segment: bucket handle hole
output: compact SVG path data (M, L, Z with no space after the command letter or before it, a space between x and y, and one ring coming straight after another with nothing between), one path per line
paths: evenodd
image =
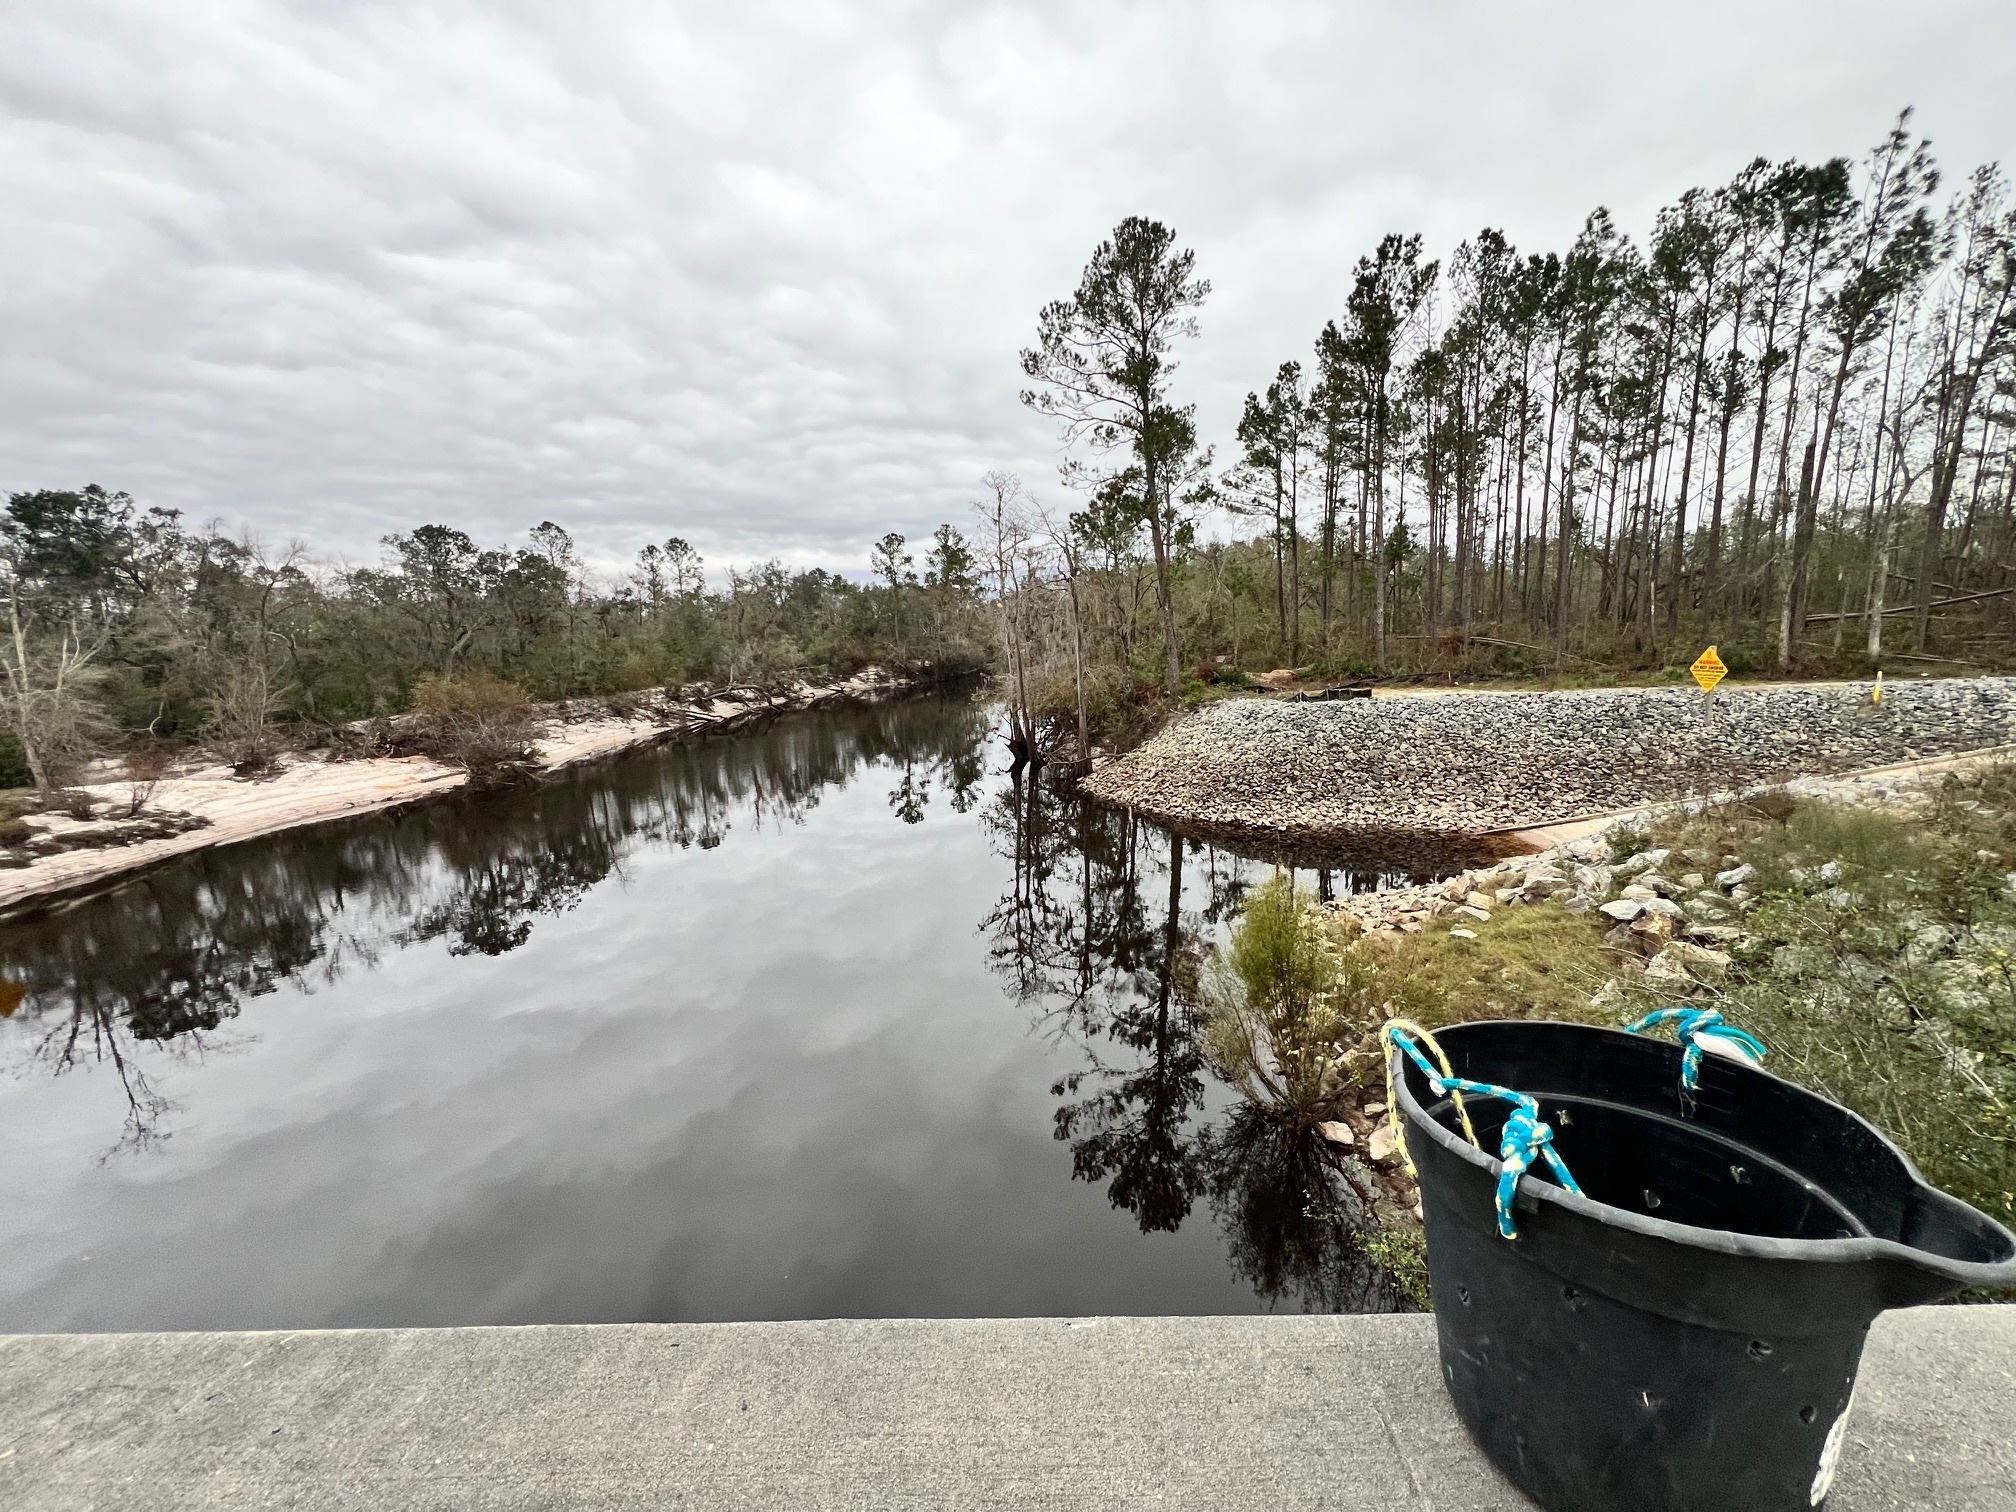
M1799 1410L1799 1416L1803 1424L1811 1425L1815 1420L1817 1415L1815 1407L1811 1405L1804 1405Z
M1573 1286L1564 1286L1562 1290L1562 1297L1567 1306L1578 1312L1586 1308L1586 1301L1579 1289Z
M1753 1339L1748 1346L1750 1357L1760 1361L1770 1356L1773 1348L1769 1342L1761 1339Z
M1466 1306L1470 1305L1471 1295L1469 1289L1463 1286L1457 1286L1457 1293L1460 1304Z
M1734 1182L1739 1185L1751 1185L1751 1177L1746 1167L1739 1164L1731 1164L1730 1169L1730 1174Z
M1643 1193L1644 1204L1648 1210L1657 1209L1661 1204L1661 1199L1658 1194L1650 1189L1646 1189Z

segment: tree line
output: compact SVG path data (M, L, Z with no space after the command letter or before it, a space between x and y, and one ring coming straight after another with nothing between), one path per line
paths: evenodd
M901 534L886 534L870 551L874 578L864 585L823 569L793 570L773 560L711 576L698 551L678 536L643 548L630 571L612 580L588 569L563 526L542 522L519 549L487 548L453 527L433 523L385 537L379 564L354 569L315 560L301 544L277 551L215 528L190 528L176 510L141 507L128 495L97 487L13 493L0 517L0 591L8 616L0 646L0 785L58 788L101 752L204 744L249 770L267 764L282 745L409 709L417 694L486 677L544 701L672 684L763 684L845 673L875 662L952 674L985 666L993 650L971 552L957 529L942 526L925 552L922 569Z
M1084 501L1054 523L1025 503L1014 529L982 531L1000 553L1023 556L1024 623L1006 628L1044 668L1148 670L1169 695L1224 665L1272 660L1333 673L1659 667L1718 640L1738 670L1865 666L1888 656L2000 664L2011 649L2016 537L2010 442L2016 433L2016 216L2005 177L1989 164L1942 198L1940 172L1907 111L1861 163L1754 160L1725 185L1687 190L1636 244L1599 207L1565 251L1522 254L1493 229L1432 260L1418 235L1387 235L1360 259L1306 356L1285 361L1246 398L1221 467L1171 380L1211 288L1167 226L1131 217L1096 249L1074 293L1040 311L1036 343L1021 354L1025 405L1058 421L1067 450L1063 482ZM1210 517L1233 521L1230 540L1203 539ZM1070 649L1094 625L1090 662Z
M562 526L542 522L522 548L496 550L444 524L387 536L380 564L351 570L221 533L101 488L14 493L0 519L0 589L10 616L0 643L0 779L54 786L95 750L201 739L254 766L288 733L385 715L480 673L545 700L686 681L766 682L884 662L1002 670L1018 751L1138 733L1175 700L1284 664L1323 675L1608 674L1681 665L1712 640L1739 671L1860 670L1893 659L2004 665L2016 631L2016 206L1993 164L1948 190L1908 111L1860 163L1753 160L1723 186L1691 189L1658 213L1641 245L1598 208L1565 251L1523 254L1490 229L1434 260L1418 235L1387 235L1356 262L1310 346L1249 393L1219 454L1174 381L1212 289L1170 228L1131 216L1094 250L1074 292L1040 309L1021 400L1060 425L1068 507L1039 504L1012 475L988 475L968 535L943 525L920 554L894 532L872 546L867 583L771 561L713 573L680 537L646 547L617 581L589 572Z

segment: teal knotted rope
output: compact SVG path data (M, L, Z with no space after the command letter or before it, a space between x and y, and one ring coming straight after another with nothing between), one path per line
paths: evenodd
M1697 1090L1703 1048L1696 1037L1703 1035L1733 1045L1752 1065L1760 1063L1768 1053L1767 1047L1755 1035L1725 1022L1717 1009L1667 1008L1651 1012L1627 1027L1627 1032L1640 1033L1663 1022L1675 1022L1677 1035L1684 1049L1681 1080L1682 1088L1689 1093Z
M1503 1100L1514 1105L1501 1134L1501 1169L1495 1195L1498 1230L1506 1240L1519 1237L1513 1214L1518 1180L1531 1169L1536 1156L1544 1156L1563 1188L1579 1196L1583 1193L1563 1160L1552 1146L1553 1129L1538 1117L1540 1105L1534 1098L1508 1088L1440 1074L1421 1051L1411 1035L1395 1029L1389 1037L1414 1061L1437 1093L1448 1094L1454 1092Z

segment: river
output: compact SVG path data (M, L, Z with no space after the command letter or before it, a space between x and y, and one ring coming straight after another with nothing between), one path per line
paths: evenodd
M1387 1309L1396 1300L1321 1180L1321 1152L1243 1107L1199 1057L1188 981L1268 867L1010 775L989 706L949 695L791 718L760 733L665 749L538 786L474 795L194 855L84 902L0 929L0 1331L327 1327L910 1316L1168 1314ZM1377 877L1325 872L1313 885L1366 886Z

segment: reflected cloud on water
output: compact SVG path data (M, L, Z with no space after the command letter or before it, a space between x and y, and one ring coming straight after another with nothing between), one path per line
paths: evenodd
M1027 773L1003 774L987 707L951 697L793 719L753 735L676 748L534 788L469 797L210 852L146 873L113 893L0 928L0 963L21 994L0 1033L16 1075L107 1074L122 1089L124 1128L101 1135L102 1159L137 1160L174 1133L187 1111L157 1085L166 1066L237 1054L257 1041L256 1000L287 991L310 993L420 948L444 949L449 958L498 958L523 949L545 922L578 911L648 850L716 851L753 832L780 833L806 826L826 797L864 779L888 783L885 822L916 830L931 816L978 827L1001 878L999 899L976 924L989 972L1067 1063L1052 1085L1054 1136L1069 1148L1072 1180L1093 1185L1145 1235L1171 1234L1210 1215L1235 1271L1267 1306L1329 1310L1388 1309L1397 1300L1354 1240L1362 1218L1320 1144L1235 1098L1212 1075L1198 1047L1195 987L1201 963L1270 867L1098 807ZM1331 870L1318 881L1328 891L1368 884L1376 878Z

